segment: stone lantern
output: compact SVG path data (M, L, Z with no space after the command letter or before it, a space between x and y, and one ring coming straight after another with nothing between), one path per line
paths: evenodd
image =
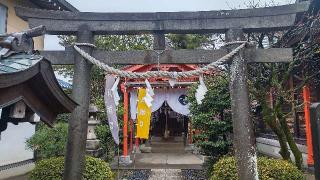
M86 149L86 153L89 155L96 157L100 157L102 154L102 149L100 146L100 140L98 140L96 135L95 130L96 126L100 124L100 122L97 117L99 112L100 112L98 108L94 105L92 103L89 107L89 114L88 125L87 134Z

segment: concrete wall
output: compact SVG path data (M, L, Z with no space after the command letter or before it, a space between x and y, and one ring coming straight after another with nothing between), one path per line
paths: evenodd
M276 158L281 158L281 156L279 153L280 149L280 145L278 141L276 140L264 138L256 138L258 152L265 155ZM304 145L302 145L298 144L298 147L302 153L303 159L303 165L306 169L308 167L307 164L307 147ZM291 158L294 162L294 157L291 151Z
M23 20L16 16L14 8L16 6L35 7L32 3L27 0L0 0L0 3L8 8L7 28L7 33L17 32L25 30L29 28L27 22ZM40 50L42 50L44 46L44 37L36 37L38 38L34 38L35 45L35 49Z
M14 125L10 123L8 123L8 127L5 131L1 133L0 148L0 166L11 164L31 159L33 159L34 155L33 151L32 150L28 150L27 151L25 142L29 138L35 133L35 125L33 125L29 123L19 123L18 125Z

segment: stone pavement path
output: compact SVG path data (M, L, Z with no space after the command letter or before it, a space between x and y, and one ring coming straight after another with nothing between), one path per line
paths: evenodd
M151 169L151 173L149 179L150 180L181 180L183 179L181 169Z

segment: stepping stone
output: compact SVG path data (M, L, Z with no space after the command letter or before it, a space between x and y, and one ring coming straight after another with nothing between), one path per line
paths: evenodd
M151 169L151 173L149 179L150 180L181 180L183 179L181 169Z

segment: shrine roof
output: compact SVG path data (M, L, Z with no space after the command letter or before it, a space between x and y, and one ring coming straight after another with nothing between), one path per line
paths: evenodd
M8 73L12 73L25 70L29 68L37 63L43 59L43 57L39 55L28 54L24 53L17 53L19 54L15 54L8 57L1 57L0 60L0 74Z
M5 111L9 109L16 103L20 101L26 104L29 109L30 109L40 117L42 121L51 126L52 126L55 121L58 114L72 112L77 105L64 91L56 78L50 62L45 58L33 50L33 42L32 38L40 35L44 31L44 27L41 27L19 33L0 35L0 92L1 96L0 101L0 107ZM14 119L6 116L8 122Z

